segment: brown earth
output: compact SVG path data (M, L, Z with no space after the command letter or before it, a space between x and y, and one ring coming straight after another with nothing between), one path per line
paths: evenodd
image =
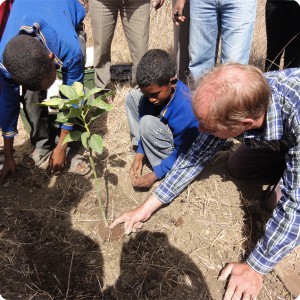
M20 164L24 155L32 150L27 134L20 123L20 133L15 140L16 156L19 170L17 181L9 180L0 190L0 295L6 299L38 300L59 299L113 299L126 300L153 299L188 300L222 299L225 284L216 279L225 262L242 260L263 233L265 223L270 215L261 208L260 201L264 194L263 187L254 182L237 180L230 177L226 168L226 162L232 150L220 152L190 186L170 205L160 210L147 222L139 233L125 236L121 226L112 231L106 229L99 213L92 175L77 176L66 171L58 174L49 174L44 168L26 169ZM134 155L129 151L130 144L123 99L130 86L116 84L116 93L113 104L113 110L96 124L94 128L104 136L105 152L96 160L101 189L101 195L109 223L123 212L137 206L147 198L149 191L135 191L131 186L128 170ZM263 287L258 299L263 300L278 299L293 300L275 272L266 275ZM285 258L300 276L299 247ZM263 60L253 49L252 59L259 63ZM165 20L161 17L151 24L165 24ZM172 41L172 35L169 27L169 40ZM146 166L144 172L150 171Z

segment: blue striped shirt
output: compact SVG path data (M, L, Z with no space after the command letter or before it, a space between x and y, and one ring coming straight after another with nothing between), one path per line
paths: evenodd
M272 90L272 98L267 111L265 127L261 130L249 130L236 138L250 147L266 147L286 152L286 168L280 182L282 197L273 213L272 218L267 222L264 236L259 241L247 259L247 263L256 271L262 274L268 273L277 263L300 243L300 69L288 69L266 73L265 76ZM167 176L153 193L162 203L169 203L199 174L213 155L221 149L224 141L209 134L202 134L196 140L186 154L180 156Z

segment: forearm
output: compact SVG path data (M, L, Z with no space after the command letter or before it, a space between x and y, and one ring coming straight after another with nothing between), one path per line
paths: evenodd
M68 145L68 143L63 143L66 136L68 135L69 131L70 130L62 129L61 128L61 132L60 137L58 143L56 147L56 149L62 150L66 150L66 149Z
M148 212L149 216L149 217L157 210L163 206L163 204L160 200L156 198L156 196L152 194L142 205L144 209Z
M12 160L13 158L13 151L14 137L10 137L12 138L4 138L4 154L5 160Z
M299 212L300 206L296 200L286 199L284 197L280 202L276 208L271 219L267 222L264 236L257 244L247 259L247 263L258 273L265 274L271 271L275 265L298 245L300 244L300 217ZM294 204L299 208L291 208Z
M224 141L209 135L203 135L198 137L185 155L181 154L174 164L174 166L154 192L155 197L165 204L169 203L186 188L191 181L199 174L210 159L223 145Z

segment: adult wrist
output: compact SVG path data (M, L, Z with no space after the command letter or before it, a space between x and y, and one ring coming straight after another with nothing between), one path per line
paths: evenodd
M257 258L261 256L262 255L258 255L258 252L254 249L250 254L246 260L246 262L253 270L262 275L265 275L269 273L273 268L275 264L272 264L272 266L267 266L264 264Z

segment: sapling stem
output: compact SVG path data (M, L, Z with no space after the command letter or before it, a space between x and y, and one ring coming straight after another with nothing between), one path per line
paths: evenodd
M106 216L104 210L104 208L101 201L100 192L98 177L96 171L94 161L92 155L92 150L90 150L89 159L93 172L94 177L95 181L95 185L96 193L98 201L98 205L100 213L102 216L106 227L108 227L108 224Z
M61 85L59 89L60 91L66 98L56 97L42 103L39 105L50 106L66 111L63 113L59 113L56 120L62 123L66 122L73 118L77 119L81 121L79 125L84 128L84 132L77 131L72 135L71 133L66 136L65 142L82 140L83 145L89 154L89 161L93 172L95 183L96 195L97 195L99 211L103 218L106 227L108 227L108 224L103 206L101 201L99 179L96 172L95 163L93 158L92 151L98 154L101 154L103 149L103 143L102 138L99 134L91 132L89 126L92 120L94 120L100 116L104 112L110 111L112 107L111 105L104 102L101 97L95 98L91 101L87 101L89 99L81 100L85 97L89 98L95 95L100 90L96 88L89 92L88 97L84 93L82 83L74 82L71 86ZM94 111L93 118L89 121L87 121L87 116L92 111Z

